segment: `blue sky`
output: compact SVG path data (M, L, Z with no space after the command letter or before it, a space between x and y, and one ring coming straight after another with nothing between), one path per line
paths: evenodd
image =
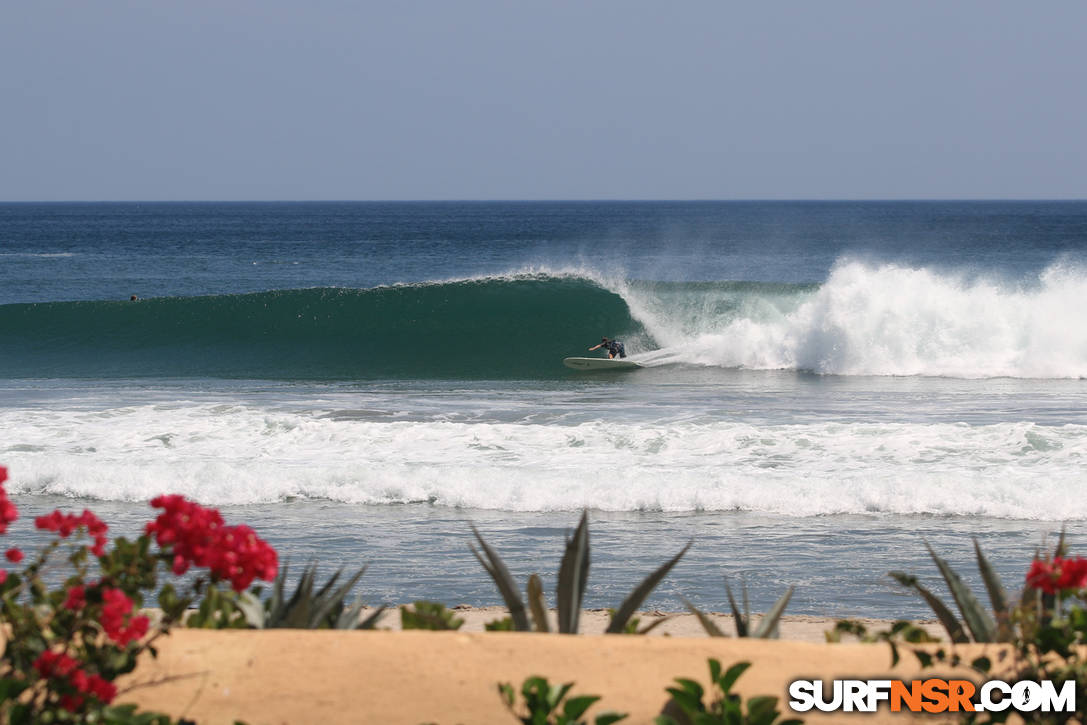
M638 0L396 2L201 0L46 0L3 3L0 19L0 200L569 199L1087 198L1087 4L1080 0L1028 3L971 0L891 2L642 2Z

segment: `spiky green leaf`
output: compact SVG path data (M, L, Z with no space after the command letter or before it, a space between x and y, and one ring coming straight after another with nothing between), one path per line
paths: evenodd
M776 637L779 620L783 614L794 590L794 587L790 586L782 596L777 601L773 606L764 616L755 630L752 636L755 638L767 638Z
M576 634L578 629L581 605L587 580L590 563L588 520L588 512L584 511L577 528L572 537L567 540L558 575L557 598L559 633Z
M948 608L942 601L926 588L914 576L901 572L893 571L888 574L906 588L914 588L932 609L947 632L952 642L961 643L969 642L970 640L961 624Z
M708 616L683 597L680 597L689 611L696 616L703 628L710 637L727 637Z
M693 541L689 541L676 555L645 578L626 598L612 617L605 633L623 633L628 620L637 610L646 598L692 546Z
M974 543L979 569L986 587L993 609L994 616L996 620L996 641L1005 642L1010 641L1013 635L1006 591L997 573L981 550L978 541L975 536Z
M926 541L925 546L948 586L963 618L971 632L975 641L980 642L993 642L995 638L996 625L992 618L979 602L957 573L950 566L947 561L938 556Z
M469 543L469 548L494 581L507 606L517 631L527 631L531 630L525 610L525 606L519 594L518 589L501 557L486 543L474 525L471 528L480 546L487 558L486 559Z
M530 610L536 631L545 633L550 632L550 627L547 616L547 612L546 601L544 597L542 582L540 578L537 574L532 574L529 578L527 585L526 590Z
M727 578L724 583L727 597L734 619L737 636L743 638L748 637L749 632L747 619L741 612L737 605L727 580Z

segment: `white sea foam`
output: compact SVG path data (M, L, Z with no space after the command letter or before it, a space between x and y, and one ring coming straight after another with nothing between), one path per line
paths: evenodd
M1031 285L1003 283L893 265L873 266L857 262L842 262L832 272L824 284L808 296L790 300L749 298L737 313L719 314L707 300L666 301L633 287L622 291L634 315L662 347L643 359L652 364L679 363L757 369L797 369L837 375L901 375L961 377L1087 378L1087 328L1081 316L1087 307L1087 273L1082 268L1053 265Z
M589 507L606 510L745 510L792 516L850 513L940 514L1050 520L1087 520L1087 499L1079 495L1087 449L1087 426L1044 427L1022 422L985 425L945 424L816 423L799 425L752 425L738 422L634 424L591 422L568 426L515 423L391 422L332 419L312 413L274 411L243 405L145 405L102 411L26 411L0 420L0 461L12 471L8 489L15 494L43 493L111 500L146 500L161 492L176 492L213 504L276 502L297 497L372 504L427 501L437 505L524 511L566 510Z

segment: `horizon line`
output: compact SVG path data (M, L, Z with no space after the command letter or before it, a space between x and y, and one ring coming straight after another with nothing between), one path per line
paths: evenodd
M368 204L391 203L624 203L954 203L971 202L1017 203L1046 202L1070 203L1087 201L1087 197L958 197L936 198L914 197L862 198L841 197L837 198L761 198L757 197L729 198L557 198L455 198L339 199L66 199L52 200L46 199L0 200L2 205L29 204L259 204L353 203Z

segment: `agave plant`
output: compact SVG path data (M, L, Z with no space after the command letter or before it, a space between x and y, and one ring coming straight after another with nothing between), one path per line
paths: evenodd
M1013 640L1015 634L1011 620L1011 610L1005 588L995 570L982 552L976 538L974 544L978 565L992 608L992 612L987 611L946 560L938 556L926 541L925 546L940 572L962 617L961 622L941 599L920 583L917 577L898 571L888 572L902 586L914 589L932 609L947 632L952 642L1008 642ZM1058 554L1064 547L1064 536L1063 531L1057 547Z
M752 623L746 582L741 578L743 609L741 613L726 578L724 583L735 625L737 638L776 639L779 634L777 627L794 590L791 585L763 617L755 627ZM685 605L697 618L708 635L712 637L728 637L708 615L698 609L690 602L684 599Z
M481 550L469 543L469 548L494 581L508 608L510 615L510 623L494 623L491 629L511 629L519 631L551 632L541 578L535 574L529 577L526 589L528 604L527 610L516 584L498 553L486 543L474 525L472 529ZM573 535L568 537L558 573L557 594L557 624L559 633L577 633L583 597L587 583L590 564L590 548L587 510L585 510ZM678 554L650 574L633 590L613 613L605 632L609 633L627 633L631 618L645 599L691 547L690 541Z
M365 572L365 566L343 583L336 586L343 573L342 568L333 574L321 588L315 591L317 570L315 562L306 567L290 599L285 598L285 586L289 566L284 562L273 584L271 597L263 603L247 593L239 598L239 606L243 611L250 626L259 629L282 628L311 629L373 629L386 608L382 605L364 619L361 615L364 607L360 598L350 605L346 605L346 597Z

